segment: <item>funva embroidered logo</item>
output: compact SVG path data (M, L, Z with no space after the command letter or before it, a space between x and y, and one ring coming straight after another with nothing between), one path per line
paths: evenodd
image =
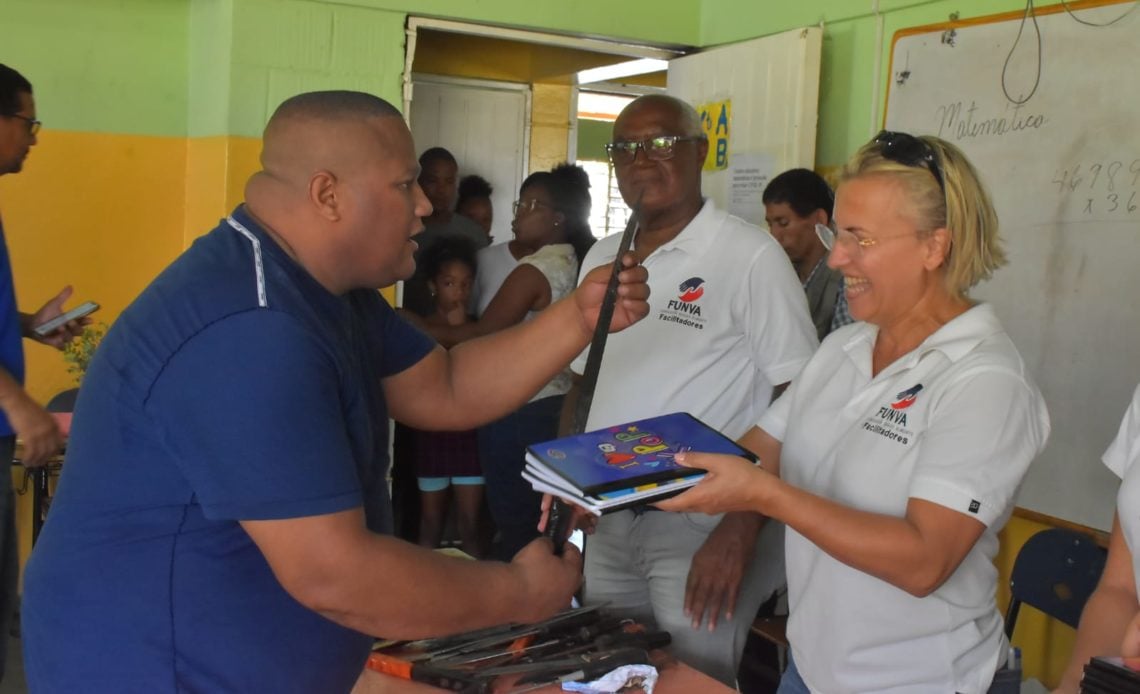
M705 320L702 316L702 306L696 302L704 295L705 281L699 277L693 277L686 280L679 285L677 298L671 299L667 302L666 308L658 314L658 319L692 328L703 329Z
M897 394L895 402L891 403L890 407L895 410L902 410L910 407L916 400L917 394L924 389L922 384L916 384L916 385Z
M679 299L685 303L690 303L700 299L704 292L704 279L697 277L693 277L680 284L679 289Z

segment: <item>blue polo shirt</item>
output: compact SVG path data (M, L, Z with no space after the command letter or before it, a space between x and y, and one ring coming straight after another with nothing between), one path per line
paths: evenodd
M22 342L22 334L14 287L12 270L3 227L2 219L0 219L0 367L7 371L17 383L23 384L25 375L25 366ZM4 413L0 410L0 437L13 435L14 431Z
M26 670L32 691L149 692L347 692L362 670L371 639L304 608L285 592L238 521L292 518L332 513L363 505L390 526L388 497L378 497L387 468L387 413L379 380L417 363L435 343L399 318L374 290L333 296L289 257L241 208L169 266L115 322L89 368L77 405L66 464L50 514L27 567L22 611ZM375 577L377 594L384 592L383 575Z

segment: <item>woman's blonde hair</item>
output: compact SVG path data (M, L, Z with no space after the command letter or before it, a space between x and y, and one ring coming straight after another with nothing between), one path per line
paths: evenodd
M838 184L866 176L886 176L900 183L911 208L920 236L927 236L937 228L946 228L950 232L951 246L943 268L946 287L953 295L965 295L970 287L987 278L1007 261L998 232L998 218L990 197L976 170L957 147L937 137L921 135L920 140L930 147L935 156L945 189L940 188L930 169L921 161L911 166L884 156L884 146L878 138L863 146L840 171Z

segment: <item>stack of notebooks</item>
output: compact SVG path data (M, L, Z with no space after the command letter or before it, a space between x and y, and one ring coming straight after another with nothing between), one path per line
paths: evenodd
M1085 666L1080 688L1081 694L1119 694L1140 692L1140 658L1100 657L1095 657Z
M737 455L754 462L756 457L728 438L687 413L673 413L536 444L528 447L523 477L530 482L535 490L567 499L597 515L659 500L672 496L697 483L706 473L676 464L674 457L678 452L691 451Z

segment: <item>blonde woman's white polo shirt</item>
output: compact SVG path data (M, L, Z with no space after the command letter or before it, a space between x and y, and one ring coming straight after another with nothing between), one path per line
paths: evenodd
M977 519L987 527L955 572L929 596L920 598L838 561L789 527L785 541L791 615L788 632L797 668L814 692L986 692L1005 652L1003 625L995 603L997 534L1012 512L1015 493L1032 459L1043 449L1050 427L1045 403L991 307L982 303L947 323L914 350L872 377L872 352L878 327L859 322L832 333L787 392L761 418L758 425L782 442L781 477L797 486L856 509L902 517L910 498L924 499Z

